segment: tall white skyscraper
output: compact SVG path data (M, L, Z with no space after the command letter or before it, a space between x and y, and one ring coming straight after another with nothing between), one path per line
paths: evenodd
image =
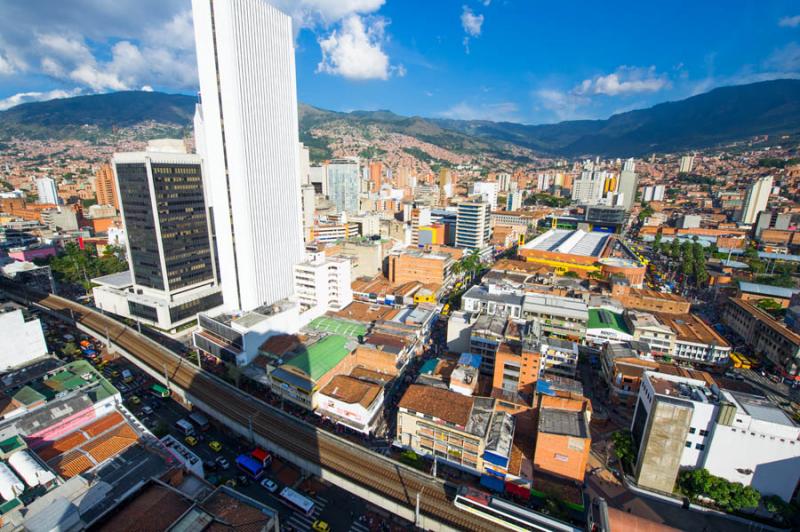
M572 188L572 200L583 205L596 205L602 200L605 189L606 180L609 176L607 172L595 170L594 163L589 163L585 165L580 177L574 180Z
M693 169L695 159L694 155L687 155L681 157L679 163L679 173L690 173Z
M192 0L202 108L195 120L201 132L204 164L213 216L222 287L226 308L246 311L286 298L293 293L293 266L304 259L300 189L300 165L294 49L291 18L262 0Z
M627 212L629 212L635 201L638 187L638 177L635 171L635 162L633 158L630 158L625 161L622 172L620 174L617 192L622 194L622 204Z
M490 204L477 195L476 197L470 200L462 202L458 205L458 209L455 238L455 246L461 248L482 249L488 245L491 234L490 221L491 217Z
M491 210L497 210L498 182L479 181L474 183L472 194L475 195L481 195L486 202L489 203Z
M741 222L745 224L752 224L756 221L758 214L766 209L773 183L773 176L766 176L759 179L748 188L742 212Z
M54 180L48 177L44 177L36 180L36 184L38 197L37 203L42 204L54 204L59 205L57 187Z

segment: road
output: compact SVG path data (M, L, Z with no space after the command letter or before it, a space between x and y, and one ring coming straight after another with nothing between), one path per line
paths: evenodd
M495 524L455 508L452 502L452 490L448 490L443 482L349 443L301 422L274 408L212 377L187 361L118 322L71 301L48 294L34 301L46 308L73 316L75 321L92 330L99 339L110 337L111 341L122 348L159 374L166 373L172 385L179 387L221 414L245 427L251 425L254 432L276 445L304 459L413 510L419 492L421 513L455 528L489 532L497 529Z

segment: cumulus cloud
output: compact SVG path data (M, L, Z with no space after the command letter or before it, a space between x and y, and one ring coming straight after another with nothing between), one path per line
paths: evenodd
M533 96L538 105L550 112L553 116L559 120L571 120L585 117L579 111L580 108L586 105L590 102L589 98L572 92L568 92L545 88L534 91Z
M476 15L468 6L464 5L461 16L462 27L469 37L476 37L480 36L484 19L484 15L480 14Z
M322 59L317 68L318 72L339 75L352 80L387 79L393 72L399 76L405 75L405 69L402 65L395 67L390 66L389 58L382 48L385 33L386 19L379 17L364 17L353 14L342 21L341 26L325 38L318 40L322 53Z
M654 66L647 68L621 66L614 72L610 74L597 76L590 79L586 79L572 90L577 95L601 95L614 96L650 92L657 92L670 86L670 81L666 75L657 73Z
M800 26L800 14L795 16L790 16L784 17L780 19L778 25L781 27L790 27L792 28Z
M71 0L65 3L48 0L26 0L22 2L0 2L0 76L17 75L48 77L62 87L78 86L89 91L132 89L145 86L181 90L194 90L197 86L196 62L191 10L188 0ZM339 43L328 51L342 63L330 62L328 72L344 74L352 72L352 65L347 64L349 46L362 47L366 35L370 62L363 70L380 73L383 80L391 74L402 75L406 70L401 66L391 66L383 48L385 23L367 18L384 4L386 0L266 0L291 16L296 29L307 28L322 36L320 42L336 37L330 44ZM353 16L360 18L364 31L359 35L354 29ZM381 57L385 57L386 67L380 70Z
M472 104L465 102L461 102L438 114L443 117L464 120L477 120L508 121L515 122L519 121L518 113L519 109L517 105L513 102L500 102L494 103Z
M0 111L25 103L60 98L65 98L75 96L81 93L81 89L75 89L71 90L56 90L40 92L28 92L18 93L4 99L0 100Z

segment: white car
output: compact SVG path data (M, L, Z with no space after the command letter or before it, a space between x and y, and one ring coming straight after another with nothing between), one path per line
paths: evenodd
M278 487L279 487L277 483L272 480L267 478L268 479L264 479L260 482L261 486L271 493L273 493L277 491Z

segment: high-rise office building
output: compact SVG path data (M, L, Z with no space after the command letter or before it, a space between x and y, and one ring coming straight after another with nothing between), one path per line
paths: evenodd
M636 195L638 187L638 177L635 171L635 162L633 158L630 158L625 161L623 169L619 177L617 188L617 192L622 195L622 205L626 211L630 211L636 199Z
M505 172L497 174L497 180L500 191L504 192L508 191L510 186L511 180L511 174Z
M127 235L127 256L130 270L126 278L109 276L96 279L95 300L98 307L119 315L140 320L168 331L195 319L198 313L220 307L224 301L218 283L211 239L211 227L204 195L202 161L198 155L185 153L185 149L174 148L167 151L163 143L154 151L120 153L114 154L113 165L123 224Z
M484 200L489 204L492 210L497 210L498 182L488 182L490 181L482 182L474 182L472 194L482 196Z
M608 172L602 171L596 171L593 164L589 163L584 169L579 178L575 179L572 185L572 200L580 204L589 205L596 205L602 200L605 189L606 181L608 177Z
M455 243L455 247L477 249L481 250L487 246L490 238L490 222L491 216L490 205L480 197L476 197L458 204L458 210L456 226Z
M740 221L745 224L752 224L756 221L758 214L766 209L773 183L773 178L771 175L760 178L748 187Z
M119 211L119 203L115 186L113 168L108 164L102 164L95 174L95 188L97 205L110 205Z
M201 108L195 124L202 130L202 153L212 207L221 280L226 307L246 311L284 299L292 294L294 266L304 258L300 188L300 167L294 48L291 18L262 0L192 0L201 100Z
M36 179L36 183L38 198L37 203L42 204L53 204L58 205L59 201L57 187L55 182L52 178L46 177Z
M506 203L506 211L515 211L519 210L522 206L522 191L516 191L514 192L509 192L507 196Z
M680 157L679 168L679 173L690 173L693 169L695 158L694 154Z
M329 199L333 202L336 207L337 211L356 213L360 211L359 202L361 182L360 166L358 158L344 158L331 160L327 165L328 193Z
M303 214L303 220L304 238L308 241L312 240L316 206L316 194L314 186L310 184L305 184L301 186L301 191Z

